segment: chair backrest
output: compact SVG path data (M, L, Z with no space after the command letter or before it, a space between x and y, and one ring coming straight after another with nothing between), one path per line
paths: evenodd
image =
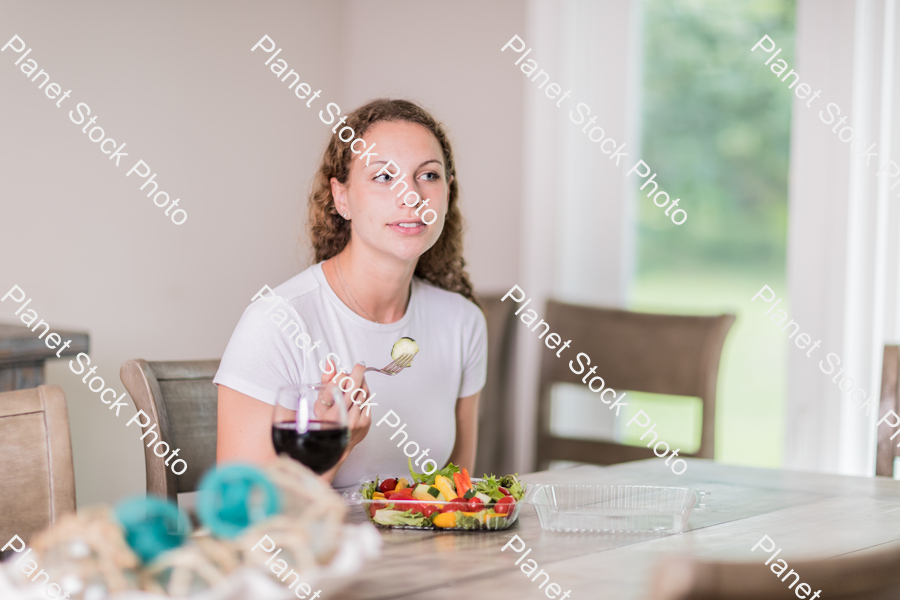
M809 597L819 590L823 591L819 597L831 600L895 600L900 597L900 544L895 543L877 551L825 560L791 561L787 566L800 576L799 581L788 572L780 578L765 563L765 556L752 563L722 563L695 560L681 557L663 561L656 569L648 600L774 600L801 597L797 590L801 583L806 583L812 590L803 597Z
M177 499L177 493L195 491L203 474L216 460L217 418L217 389L212 380L219 366L219 360L164 362L150 362L141 359L128 361L122 365L120 376L137 409L149 416L148 425L142 429L145 433L155 425L159 435L158 440L152 434L143 441L146 467L147 493ZM154 453L155 442L166 442L171 450L180 449L178 457L184 460L189 467L183 474L177 475Z
M880 403L879 408L879 421L890 411L900 415L900 407L897 402L900 397L900 346L887 344L884 348ZM890 437L897 432L891 427L879 426L877 433L876 475L892 477L894 470L894 458L900 455L900 451Z
M734 315L704 316L685 316L643 313L569 304L551 300L547 304L544 320L565 340L572 339L571 350L586 353L607 387L617 390L700 397L703 409L700 447L697 452L685 455L713 459L714 446L716 385L721 352L727 333L735 319ZM610 442L557 437L550 433L551 390L554 383L571 383L582 385L583 375L576 375L569 367L569 359L557 357L552 350L542 349L538 410L536 462L538 469L545 469L552 459L601 464L611 464L654 457L653 449Z
M513 423L509 393L511 374L511 360L513 352L513 315L516 305L511 302L502 302L500 294L478 296L486 318L488 345L487 380L480 396L478 442L474 476L484 473L494 473L499 474L511 472L515 469L513 451Z
M65 392L57 385L43 385L36 388L0 393L0 488L0 539L4 543L15 535L26 541L64 515L75 510L75 489L73 461Z

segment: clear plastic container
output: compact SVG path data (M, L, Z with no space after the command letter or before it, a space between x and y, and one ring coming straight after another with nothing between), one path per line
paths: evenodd
M706 494L685 488L627 485L552 484L537 486L529 501L535 506L542 528L546 530L568 532L681 532L686 529L691 512L698 504L699 497Z
M453 527L438 527L429 520L422 519L417 524L407 523L386 523L382 518L392 513L381 513L380 519L375 517L379 510L397 511L402 512L410 510L420 515L424 507L430 507L434 512L439 513L446 507L454 503L450 501L392 500L381 499L377 500L365 499L360 491L348 491L343 494L344 501L348 504L362 504L369 521L378 527L394 529L422 529L442 531L465 530L500 530L507 529L516 521L524 499L512 505L507 514L501 515L488 515L486 511L472 512L457 512ZM471 480L477 483L479 479Z

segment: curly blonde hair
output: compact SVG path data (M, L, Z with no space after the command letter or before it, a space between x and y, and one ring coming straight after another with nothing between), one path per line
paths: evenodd
M420 256L415 271L415 275L443 289L460 294L478 305L465 265L462 246L463 218L458 204L459 190L452 149L447 135L442 126L425 109L410 101L395 99L376 99L358 108L347 115L346 125L352 128L357 137L362 137L373 124L382 121L403 121L422 125L434 135L442 149L447 179L451 177L447 213L441 235L433 246ZM342 184L347 184L352 157L350 143L342 141L333 134L326 148L322 161L313 181L309 201L309 218L308 229L315 253L315 261L320 262L329 259L342 251L351 238L351 224L338 213L332 194L330 181L333 176Z

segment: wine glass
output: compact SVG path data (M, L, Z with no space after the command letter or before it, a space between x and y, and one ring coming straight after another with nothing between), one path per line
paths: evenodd
M343 395L334 383L324 383L282 387L277 394L273 413L272 440L277 454L286 454L319 474L326 472L338 463L349 442L350 437L347 420L347 412Z

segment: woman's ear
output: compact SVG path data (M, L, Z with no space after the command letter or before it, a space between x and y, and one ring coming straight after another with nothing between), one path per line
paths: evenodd
M454 175L450 175L448 179L447 186L447 196L446 200L449 204L450 188L450 187L454 179Z
M330 180L331 191L333 196L336 208L339 214L349 212L347 204L346 193L346 187L338 181L334 176Z

